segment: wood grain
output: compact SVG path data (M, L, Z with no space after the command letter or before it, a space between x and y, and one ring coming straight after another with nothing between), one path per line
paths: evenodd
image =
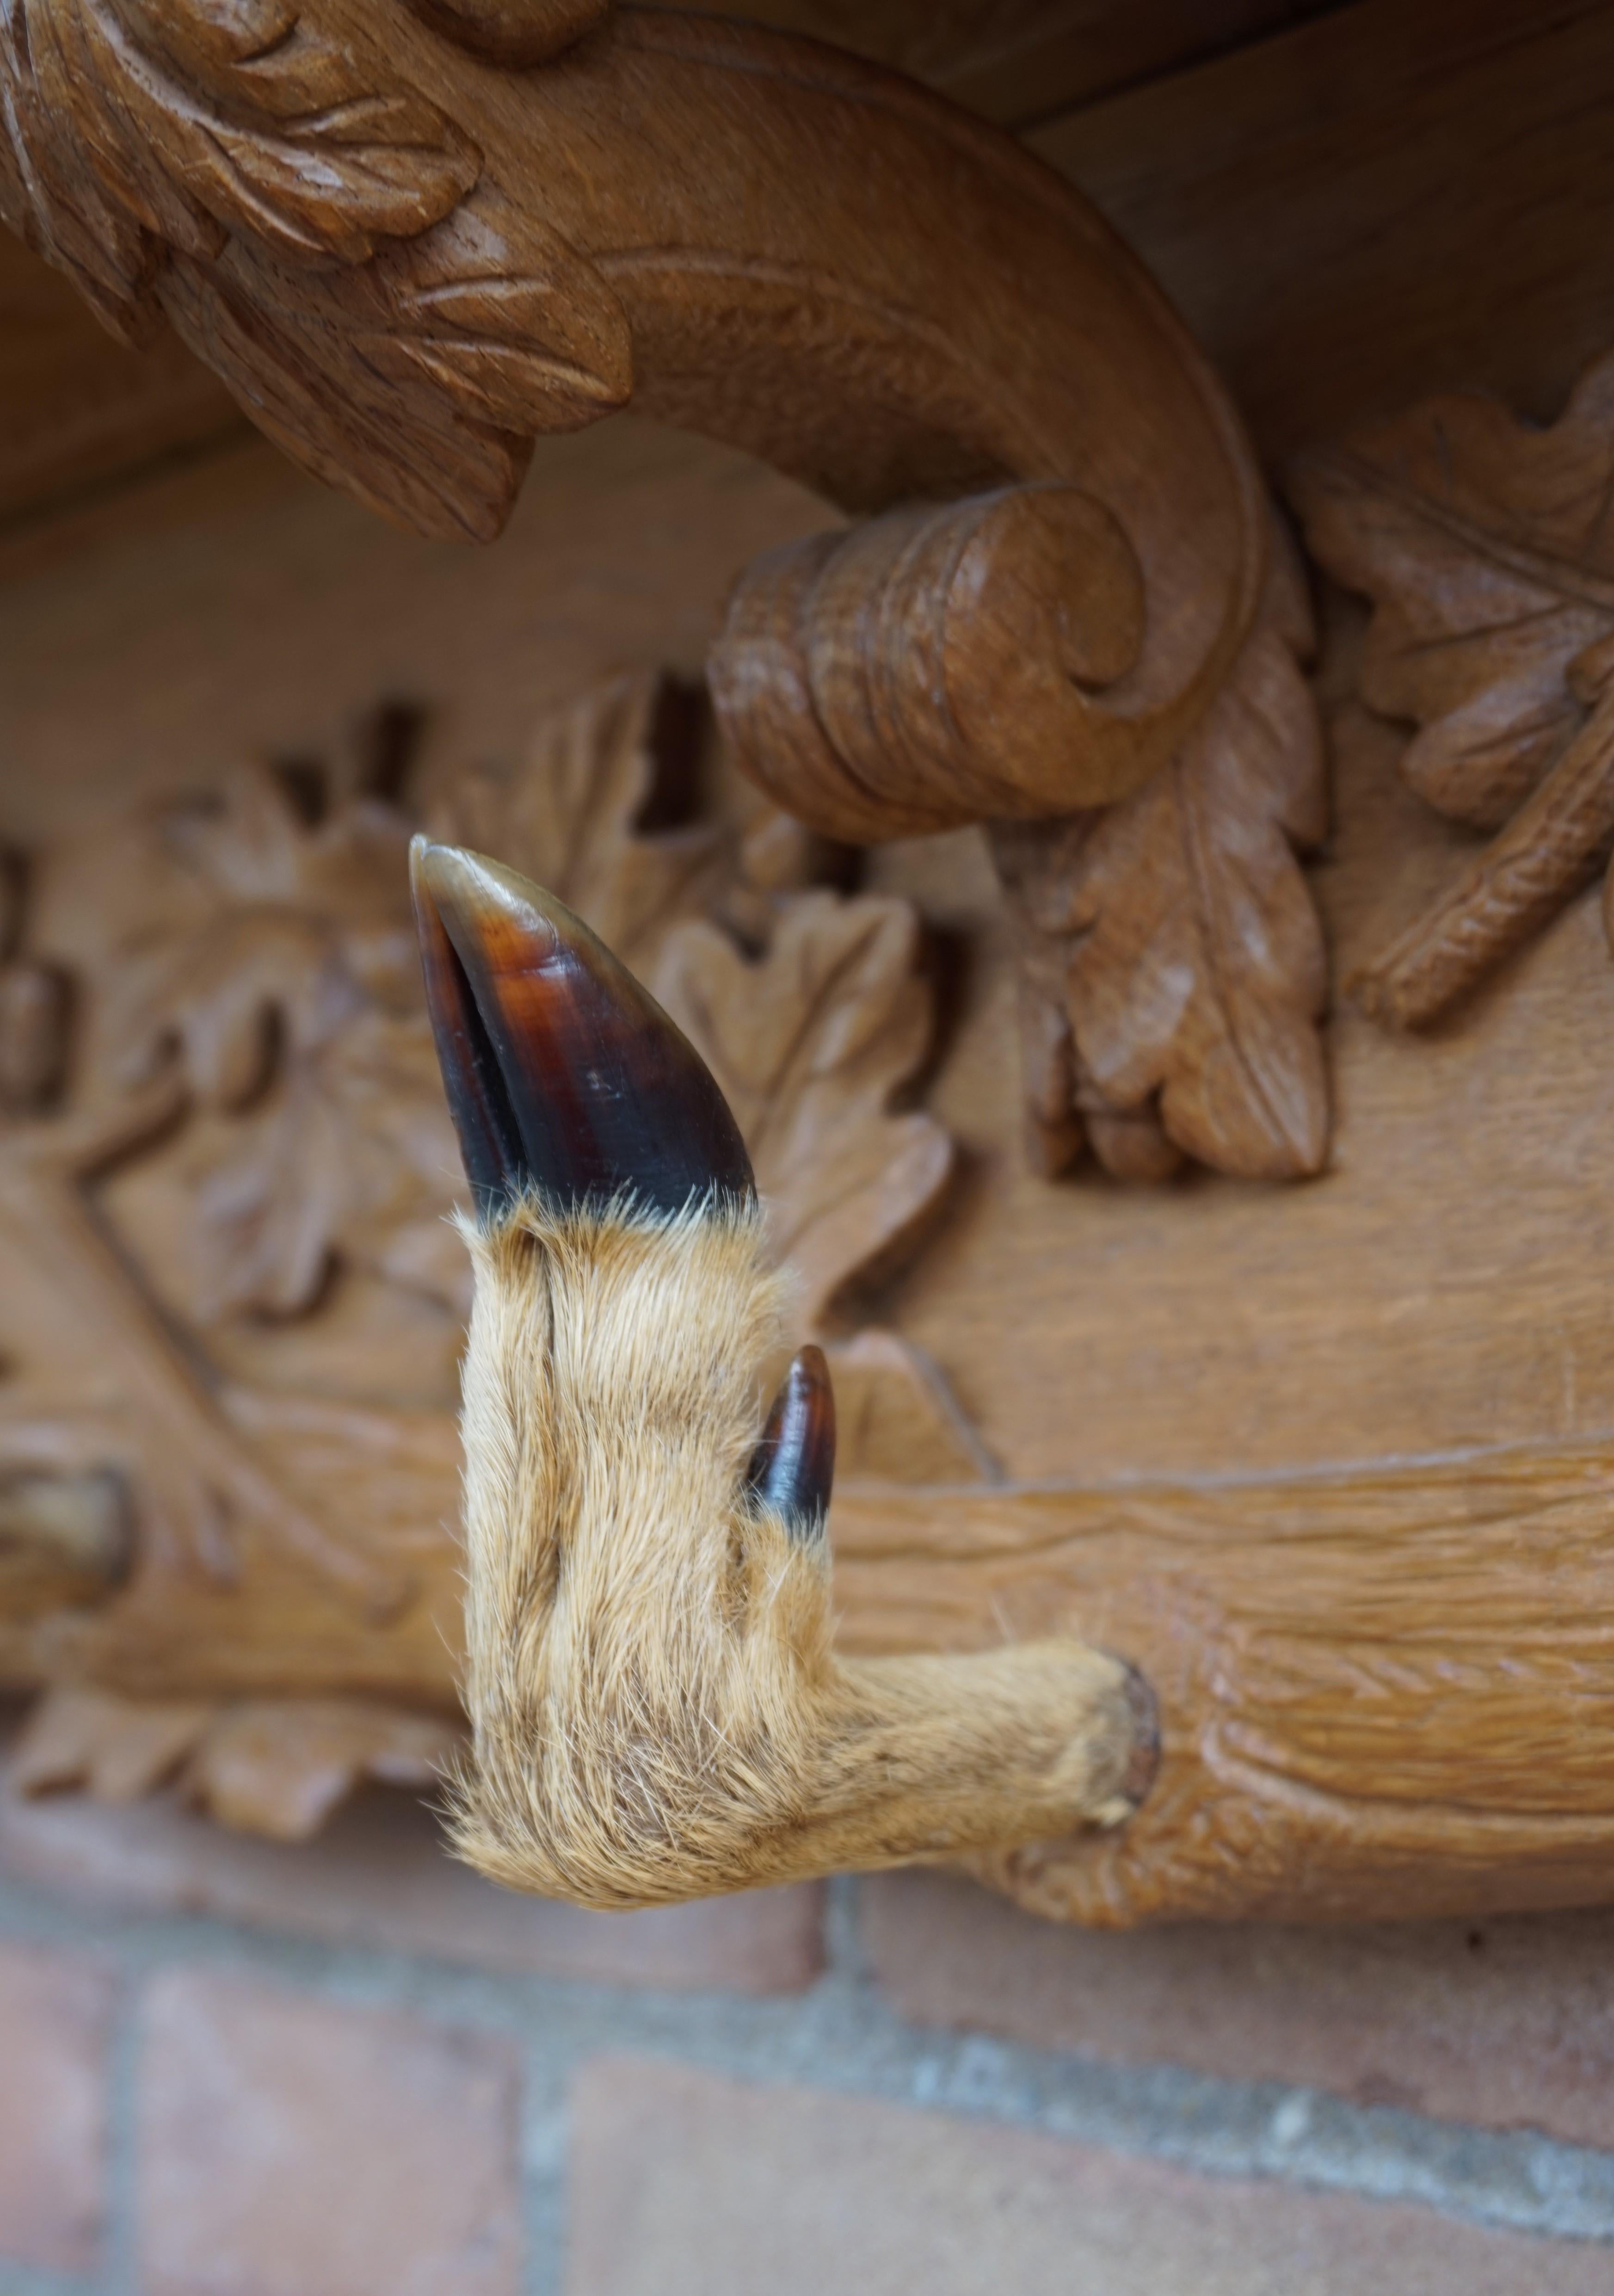
M66 493L136 467L169 450L217 440L242 428L243 419L222 385L169 333L143 353L128 351L108 336L64 281L10 234L0 239L0 521L33 510Z
M1143 591L1133 645L1077 661L1083 739L1069 767L1069 801L1109 798L1142 781L1204 714L1251 623L1266 555L1266 505L1237 422L1217 382L1141 269L1071 191L1011 144L912 86L826 50L676 14L620 15L533 72L490 70L394 7L385 30L348 0L303 12L297 49L259 72L246 26L217 38L186 0L124 20L132 0L35 0L1 45L15 149L4 209L133 340L164 310L276 440L313 470L420 532L490 538L508 517L535 435L585 426L627 403L745 446L840 505L866 512L1007 480L1061 480L1093 497L1092 533L1061 529L1058 567L1094 555L1101 594L1118 549ZM979 579L1047 590L1036 521L998 537ZM976 812L1049 810L1045 786L1012 803L980 774ZM322 105L361 103L376 144L345 142ZM954 763L954 818L971 817L968 752ZM852 583L859 602L887 569L879 549Z
M815 0L779 0L771 20L935 78L951 96L1004 122L1036 121L1035 148L1078 183L1153 267L1225 367L1262 447L1274 457L1393 410L1424 391L1484 383L1544 420L1556 414L1577 371L1604 345L1610 187L1598 116L1614 70L1604 13L1590 0L1521 12L1508 0L1353 1L1290 29L1288 5L1086 7L982 19L988 45L972 52L970 13L873 5L821 12ZM161 353L162 387L113 380L139 372L25 250L0 251L4 300L4 438L29 457L0 508L19 507L229 422L228 402L177 350Z
M1337 1144L1320 1178L1282 1194L1200 1177L1158 1191L1088 1184L1051 1189L1014 1175L1005 1135L1015 1078L1007 1035L1014 988L1006 972L983 960L930 1103L953 1133L977 1187L902 1288L900 1327L934 1354L992 1452L1016 1480L1241 1475L1531 1441L1614 1427L1606 1300L1614 1256L1601 1143L1614 1104L1604 1067L1585 1053L1614 1022L1614 981L1594 902L1583 896L1452 1029L1399 1039L1347 1006L1329 1025ZM1347 977L1446 882L1467 842L1399 782L1400 734L1346 703L1331 722L1336 821L1316 884L1335 965ZM937 857L912 848L884 857L877 881L946 908L957 931L984 912ZM1338 672L1348 678L1349 632L1335 641Z
M1614 21L1599 0L1559 0L1523 8L1512 0L1362 0L1200 68L1081 109L1034 132L1031 147L1076 181L1144 258L1227 376L1265 455L1274 463L1439 390L1486 387L1538 420L1555 416L1577 373L1606 345L1614 242L1614 168L1602 125L1614 76Z
M1038 1912L1115 1925L1163 1914L1340 1920L1391 1910L1408 1917L1585 1902L1614 1884L1614 1785L1609 1775L1609 1505L1614 1456L1603 1443L1200 1489L843 1496L835 1520L837 1587L850 1649L971 1648L1058 1629L1136 1655L1160 1700L1164 1751L1159 1782L1135 1819L1112 1837L1006 1851L981 1861L985 1874Z
M714 9L830 41L922 78L982 115L1011 127L1230 47L1309 12L1316 0L1032 0L1007 12L995 0L939 10L905 0L871 0L851 8L836 0L750 1ZM214 442L241 426L229 396L171 335L143 354L130 354L109 340L60 278L23 247L0 242L0 519L36 509L75 489L132 472L170 449Z
M1241 45L1331 4L1332 0L946 0L939 5L933 0L722 0L710 11L813 37L908 73L998 123L1012 127Z

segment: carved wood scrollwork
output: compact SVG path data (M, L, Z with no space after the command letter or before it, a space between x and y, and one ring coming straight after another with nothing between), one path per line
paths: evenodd
M869 521L774 553L742 575L712 656L712 690L737 757L789 812L831 835L864 842L978 821L1070 824L999 843L1025 933L1028 1123L1044 1169L1059 1168L1085 1136L1118 1171L1158 1173L1186 1152L1230 1171L1280 1177L1316 1171L1326 1151L1315 928L1288 853L1313 832L1321 804L1310 705L1288 654L1304 644L1304 615L1274 604L1271 515L1250 449L1220 386L1141 267L1077 194L1013 144L904 81L829 50L711 21L569 0L434 0L414 10L361 0L17 0L0 28L0 213L66 271L126 340L166 316L266 431L307 467L419 532L487 539L508 516L536 434L586 424L626 404L745 447ZM1248 894L1230 857L1247 841L1256 857Z

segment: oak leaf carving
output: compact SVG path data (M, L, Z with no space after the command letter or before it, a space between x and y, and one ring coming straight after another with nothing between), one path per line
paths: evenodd
M366 1775L427 1784L456 1734L443 1719L354 1698L131 1701L109 1689L161 1638L186 1574L253 1599L260 1565L319 1571L378 1620L423 1592L435 1620L449 1615L439 1526L454 1509L458 1447L447 1413L378 1414L331 1397L229 1383L205 1367L209 1318L306 1315L343 1267L465 1308L464 1250L444 1214L461 1187L409 921L397 727L378 721L349 762L240 769L211 800L169 805L82 840L63 861L71 901L95 922L83 950L78 1054L61 1119L23 1117L0 1164L6 1237L75 1270L92 1375L9 1381L1 1434L12 1514L36 1548L81 1500L109 1544L67 1585L58 1562L43 1634L71 1596L95 1637L74 1647L86 1680L53 1693L32 1718L17 1773L23 1792L76 1786L120 1800L171 1785L226 1824L287 1839L305 1836ZM647 973L652 970L736 1103L774 1217L776 1245L802 1272L807 1316L819 1324L845 1281L889 1261L938 1201L952 1145L931 1117L899 1105L930 1050L933 1011L911 906L801 889L820 852L774 815L676 827L701 759L690 697L665 680L621 677L542 720L517 771L459 778L435 822L553 883ZM995 1472L932 1364L894 1332L836 1343L849 1473L959 1481ZM157 1195L112 1210L114 1250L78 1182L152 1148L166 1160ZM168 1264L160 1305L140 1275L151 1239L180 1232L201 1251L187 1283ZM0 1630L29 1635L39 1571L0 1589ZM20 959L19 888L5 875L4 954ZM743 913L742 945L700 916ZM420 1694L452 1697L451 1655Z
M381 70L368 75L347 45L326 37L315 13L290 0L244 0L226 10L192 4L156 7L147 0L13 0L0 51L14 163L32 196L37 226L60 245L99 234L108 277L133 302L150 282L158 241L210 259L233 230L291 261L367 261L381 238L415 235L448 214L476 184L482 168L477 150L432 102Z
M450 1720L362 1698L259 1699L237 1702L132 1699L104 1690L71 1685L49 1691L31 1712L12 1761L12 1790L28 1798L78 1786L103 1803L127 1803L176 1782L183 1796L233 1830L287 1841L307 1840L366 1778L422 1791L437 1784L463 1734Z
M259 238L273 252L297 260L366 261L382 237L413 237L448 214L477 181L482 167L477 148L426 95L380 70L378 58L328 37L318 11L298 0L235 0L229 8L169 4L169 0L53 0L64 60L78 67L78 102L96 107L103 128L116 130L122 110L157 165L144 167L129 137L119 137L114 170L127 170L152 201L154 228L163 230L163 213L175 184L220 226Z
M1184 1152L1222 1171L1265 1180L1301 1177L1319 1169L1328 1149L1329 1101L1319 1028L1328 987L1321 924L1298 858L1325 830L1323 762L1315 710L1298 659L1310 645L1309 620L1297 569L1280 557L1257 626L1206 718L1167 767L1127 800L1059 823L999 825L993 833L999 866L1021 929L1028 1095L1036 1161L1057 1170L1080 1144L1067 1113L1074 1103L1100 1160L1125 1177L1164 1177Z
M55 25L45 10L32 11L20 0L0 11L0 218L70 278L114 336L134 348L148 341L157 324L157 308L150 291L156 266L156 248L145 223L143 201L132 205L88 170L70 97L70 78Z
M368 1780L426 1792L439 1784L463 1742L463 1731L447 1719L356 1697L254 1701L226 1708L196 1747L182 1779L184 1793L230 1829L285 1841L302 1841L316 1834L333 1810Z
M671 934L654 986L658 996L707 1061L741 1125L769 1213L774 1250L799 1275L801 1312L809 1327L820 1324L842 1284L898 1254L938 1203L952 1173L953 1143L938 1123L922 1111L893 1111L893 1103L929 1054L935 1021L930 989L919 968L919 922L902 900L811 891L784 900L768 951L753 962L717 926L692 922Z
M192 1153L201 1287L194 1307L204 1321L244 1311L287 1316L316 1299L337 1252L385 1251L397 1226L413 1218L436 1233L451 1196L455 1156L420 996L406 895L405 821L389 808L360 799L310 827L268 769L247 767L232 776L217 807L173 814L166 841L184 865L201 899L185 928L130 955L115 984L103 1039L117 1049L120 1081L136 1085L175 1059L197 1104L233 1119L208 1128ZM458 1304L457 1258L446 1231L434 1290Z
M600 273L537 217L516 211L485 175L476 144L423 90L409 85L361 13L292 0L242 0L228 9L178 0L15 0L0 22L0 203L48 258L68 270L125 340L145 340L159 305L193 349L217 368L260 427L308 469L427 534L490 538L509 512L537 432L586 423L624 402L631 387L631 351L623 307Z
M625 315L598 271L558 238L514 211L493 186L484 184L438 228L389 250L370 274L381 322L356 333L355 349L368 365L405 383L423 381L465 414L511 433L582 426L625 403L631 389L631 360Z
M1401 769L1417 792L1448 817L1488 831L1502 825L1581 726L1614 660L1600 652L1614 631L1614 357L1588 371L1557 424L1544 429L1519 422L1501 402L1480 395L1444 395L1297 464L1289 481L1313 551L1332 574L1374 602L1360 680L1363 698L1374 710L1417 725Z
M610 679L539 718L522 764L510 775L482 769L460 776L430 812L432 835L487 852L550 890L570 906L632 970L646 971L672 925L709 907L725 855L725 833L707 822L652 831L643 826L647 816L682 809L678 787L695 734L692 696L668 676L630 673Z
M205 1289L195 1306L207 1320L248 1311L277 1317L299 1314L315 1305L337 1259L377 1266L392 1279L456 1308L467 1304L467 1281L456 1240L442 1217L458 1185L452 1140L439 1106L435 1056L428 1034L418 1023L365 1011L327 1045L289 1067L273 1097L228 1152L195 1171L195 1201L204 1249Z
M1518 421L1501 402L1478 394L1440 396L1297 463L1289 484L1315 555L1333 575L1373 601L1361 675L1361 695L1372 709L1416 726L1400 768L1410 786L1451 821L1500 835L1458 873L1446 895L1372 961L1355 986L1370 1010L1405 1026L1433 1021L1516 946L1540 930L1591 877L1614 844L1614 722L1608 704L1614 660L1614 357L1603 357L1584 374L1558 422L1544 429Z
M208 1729L215 1710L212 1702L196 1699L132 1702L106 1690L72 1684L53 1688L34 1707L11 1762L10 1782L13 1791L28 1798L80 1785L102 1802L120 1803L143 1798L173 1775Z

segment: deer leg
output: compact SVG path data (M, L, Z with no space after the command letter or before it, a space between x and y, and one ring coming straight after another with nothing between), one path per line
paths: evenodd
M672 1900L853 1866L875 1867L1120 1822L1143 1795L1152 1767L1152 1701L1124 1661L1068 1639L979 1654L842 1660L832 1651L828 1510L835 1437L828 1371L816 1349L803 1349L767 1413L761 1374L779 1350L788 1283L768 1265L750 1160L716 1083L667 1015L574 915L510 870L421 839L413 860L430 1008L478 1211L467 1227L477 1284L464 1382L468 1684L475 1745L459 1796L458 1845L471 1861L504 1882L605 1906Z

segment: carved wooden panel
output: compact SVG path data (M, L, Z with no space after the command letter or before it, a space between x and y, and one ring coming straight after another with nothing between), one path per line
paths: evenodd
M410 722L393 711L363 725L345 756L275 769L243 766L205 801L170 803L11 865L0 995L0 1192L10 1372L0 1390L0 1664L12 1683L59 1677L164 1698L162 1726L135 1721L134 1750L109 1745L121 1710L80 1697L48 1709L22 1759L25 1780L135 1792L185 1762L197 1793L234 1821L299 1831L365 1768L390 1775L420 1731L385 1710L299 1704L278 1738L241 1693L356 1692L452 1705L456 1642L455 1373L469 1270L447 1217L462 1187L423 1008L402 858L410 823L388 794L407 765ZM848 1281L911 1250L950 1181L951 1144L932 1117L891 1107L929 1054L935 1023L917 917L904 900L804 886L819 850L766 811L648 831L636 824L670 803L700 727L693 698L664 681L617 679L545 720L515 770L447 775L427 816L439 831L465 826L542 870L634 954L730 1087L766 1188L778 1249L798 1272L800 1328L823 1330ZM831 1345L847 1366L848 1456L974 1472L977 1453L934 1366L896 1335L868 1329ZM267 1745L257 1803L240 1741L249 1720ZM413 1412L373 1410L365 1398L403 1385L422 1399ZM71 970L34 950L73 948Z
M1389 411L1420 391L1480 379L1546 414L1604 332L1607 162L1589 107L1574 92L1604 85L1611 57L1603 12L1594 5L1521 15L1509 0L1365 0L1282 30L1292 9L1247 0L1225 12L1203 0L1063 10L1006 23L1007 45L942 55L954 28L971 37L969 15L926 12L918 53L905 45L913 11L839 10L832 27L804 13L787 25L923 72L932 53L948 94L997 120L1033 122L1036 147L1081 187L1151 264L1224 365L1259 442L1273 452L1332 434L1364 410ZM20 247L0 253L1 512L43 499L217 430L230 403L172 342L138 363L111 342L61 280Z
M1560 1900L1598 1891L1606 1832L1594 1761L1573 1793L1486 1754L1488 1701L1588 1750L1597 1744L1595 1652L1487 1657L1483 1616L1522 1617L1519 1562L1594 1616L1606 1463L1590 1431L1609 1422L1608 1235L1583 1180L1607 1096L1580 1053L1614 999L1595 922L1579 908L1450 1044L1400 1044L1348 1012L1331 1043L1346 1115L1338 1168L1314 1187L1280 1195L1215 1180L1152 1196L1078 1175L1058 1188L1016 1175L1009 972L987 868L961 839L880 856L874 882L937 921L931 970L863 973L889 985L861 1140L914 1119L876 1105L883 1082L907 1086L956 1176L907 1242L905 1273L834 1347L844 1467L832 1525L842 1636L848 1650L980 1647L1041 1621L1139 1652L1160 1689L1167 1745L1157 1793L1113 1846L1007 1862L994 1875L1042 1910L1108 1920L1173 1910L1316 1912ZM373 1585L308 1560L258 1520L229 1518L234 1582L174 1539L120 1582L131 1526L143 1545L158 1508L110 1409L64 1476L61 1387L28 1351L64 1311L60 1243L41 1251L37 1194L4 1248L10 1679L94 1684L44 1708L25 1756L29 1781L128 1794L181 1767L197 1794L233 1822L303 1832L366 1770L407 1779L438 1755L451 1718L458 1597L453 1398L458 1270L416 1256L427 1219L458 1185L433 1078L422 1063L436 1193L382 1197L411 1247L395 1256L349 1211L335 1281L290 1314L206 1297L222 1263L196 1209L212 1175L250 1167L287 1074L255 1102L192 1115L105 1178L68 1190L69 1238L86 1205L121 1249L111 1298L139 1311L159 1276L227 1427L279 1493L380 1572ZM700 784L714 759L643 681L572 696L490 768L438 744L422 766L432 819L496 831L631 943L638 914L699 955L692 978L742 1027L769 919L847 914L846 896L795 888L800 845L735 797L633 832L652 765ZM333 1039L341 1073L372 1038L402 905L387 871L409 816L365 792L404 765L397 715L319 761L335 801L313 823L315 775L240 770L209 806L146 803L131 821L34 835L12 912L11 962L73 972L85 1021L97 1002L88 964L129 905L248 916L254 930L207 987L296 985L259 903L216 887L273 884L364 961L371 989ZM1401 740L1348 717L1335 735L1337 827L1320 888L1340 961L1351 969L1418 885L1438 889L1457 834L1394 779ZM1319 1753L1293 1671L1314 1605L1272 1542L1326 1579L1332 1657L1367 1735L1348 1759L1374 1778L1373 1806ZM139 600L132 647L239 647L242 689L262 641L221 602L215 627L173 621L174 592ZM1405 1585L1455 1586L1472 1613L1438 1595L1436 1691L1407 1655ZM462 579L388 545L397 613L430 616ZM279 644L307 655L327 608L307 601L296 556L274 580ZM1339 1462L1479 1439L1528 1447L1428 1468L1342 1472ZM73 1070L64 1104L8 1119L6 1170L22 1141L61 1148L89 1072ZM98 728L93 693L61 726L86 762L128 742L111 697ZM64 1341L96 1359L120 1327L97 1290ZM740 533L756 515L735 474L715 463L705 500ZM941 1067L915 1071L914 985L925 979ZM541 540L528 594L552 618L565 574ZM195 1026L189 1037L227 1074L245 1037ZM1389 1776L1378 1748L1405 1733L1425 1767ZM335 504L319 512L335 551L359 541ZM250 1022L252 998L224 994L205 1009ZM1429 1159L1465 1174L1431 1203ZM141 939L157 975L173 931ZM479 660L493 677L506 640L491 631ZM894 1468L950 1492L894 1489ZM1155 1489L1104 1488L1154 1467ZM89 939L78 902L109 920ZM130 575L145 562L130 517Z
M1609 848L1598 617L1601 378L1543 435L1471 407L1416 411L1303 466L1294 484L1321 558L1377 600L1365 696L1423 725L1405 774L1450 815L1500 832L1476 865L1391 778L1397 744L1345 710L1329 853L1305 594L1225 398L1141 275L1078 205L976 131L854 68L687 24L483 0L401 12L391 44L348 6L217 25L168 0L37 0L0 47L11 88L7 206L124 325L160 302L306 464L428 534L490 533L508 516L534 433L584 422L625 398L768 454L865 521L778 538L741 573L709 665L723 751L675 685L621 677L548 709L520 762L411 764L411 714L383 709L338 750L242 763L208 789L20 841L0 919L0 1241L9 1276L0 1412L0 1662L12 1683L53 1685L22 1754L25 1783L127 1794L176 1770L227 1821L295 1834L362 1777L422 1778L453 1741L457 1571L451 1398L466 1288L447 1213L458 1188L403 901L408 830L485 849L568 900L661 995L734 1107L768 1204L770 1249L798 1269L798 1326L827 1341L849 1431L834 1528L841 1649L873 1660L1069 1636L1140 1666L1159 1710L1163 1759L1142 1812L1113 1835L981 1853L983 1871L1041 1910L1090 1919L1553 1904L1608 1889L1600 1611L1609 1396L1606 1237L1585 1170L1607 1112L1582 1048L1610 992L1572 898ZM1428 916L1371 968L1369 1003L1424 1021L1533 935L1512 988L1430 1046L1387 1040L1348 1011L1323 1037L1329 976L1315 882L1348 980L1391 903L1435 888ZM827 161L852 117L894 212L967 182L954 245L861 226L862 175ZM655 173L656 136L711 122L725 189ZM1012 1169L1003 1021L1019 1007L1031 1172ZM782 140L796 176L824 162L823 213L767 193ZM632 120L620 173L601 177L587 127ZM842 844L897 840L857 882ZM743 71L755 102L714 106L711 88Z

